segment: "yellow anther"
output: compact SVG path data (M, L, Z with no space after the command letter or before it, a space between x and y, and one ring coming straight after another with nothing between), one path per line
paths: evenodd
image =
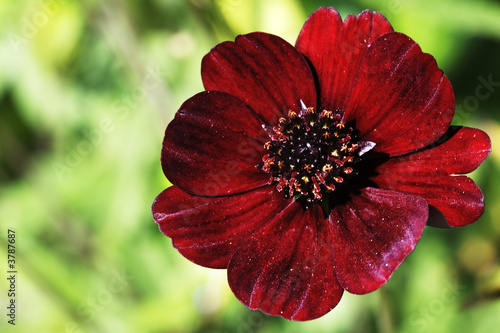
M344 169L344 173L348 174L352 173L353 169L350 167L348 167Z
M314 165L312 164L306 164L304 167L304 169L309 173L312 171L310 170L314 168Z
M334 177L333 177L335 181L335 182L339 183L343 183L343 178L338 176Z
M333 169L332 165L328 164L326 164L322 167L322 171L328 173Z

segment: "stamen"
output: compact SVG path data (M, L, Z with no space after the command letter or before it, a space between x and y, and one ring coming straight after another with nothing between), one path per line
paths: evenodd
M344 169L344 173L349 174L351 174L353 171L354 170L350 167L348 167Z
M340 184L340 183L344 183L342 182L344 181L342 177L338 176L334 176L336 177L333 177L335 181L336 182Z
M321 190L319 185L315 177L312 177L311 179L313 183L313 193L316 200L320 200L322 197Z
M375 143L368 141L358 141L354 130L343 122L340 108L334 111L324 110L317 112L314 108L306 106L301 99L300 111L288 110L288 118L284 117L279 118L277 126L262 126L272 139L263 145L267 152L262 158L262 163L259 168L270 175L269 183L275 183L278 191L284 193L285 198L305 197L305 207L309 208L314 204L324 199L326 194L334 191L348 179L356 175L354 166L362 155L374 147Z

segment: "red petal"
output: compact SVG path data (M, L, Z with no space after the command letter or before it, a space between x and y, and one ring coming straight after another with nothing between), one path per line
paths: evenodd
M240 193L257 188L267 183L269 175L257 168L265 152L263 145L269 138L262 128L262 122L252 110L238 99L228 94L221 92L202 92L189 99L183 104L173 120L167 127L163 144L162 155L162 167L167 178L175 185L192 195L216 196Z
M424 199L402 193L373 188L364 188L359 195L354 197L344 205L337 206L330 214L330 221L333 238L335 264L338 281L343 288L352 293L363 294L374 291L387 281L394 271L402 262L407 255L412 252L424 229L428 215L428 205Z
M309 320L322 316L331 310L339 301L343 292L336 279L333 265L332 244L327 222L323 217L321 209L317 207L304 211L300 205L293 201L275 220L257 232L242 246L236 251L228 266L228 278L230 286L237 298L251 309L259 309L271 315L278 315L291 320Z
M480 130L466 127L453 127L439 140L440 144L425 150L406 156L392 159L377 168L378 175L372 179L382 188L387 188L420 196L426 199L428 203L443 213L450 227L467 225L479 219L484 210L483 194L470 178L463 176L451 176L450 174L468 173L476 169L487 156L491 150L491 143L487 134Z
M215 90L227 92L239 98L246 103L261 116L267 124L275 124L278 118L290 109L300 111L300 99L308 106L316 107L316 91L313 75L304 57L291 45L279 37L263 33L252 33L238 36L234 42L225 42L218 45L205 56L202 62L202 78L206 90Z
M322 108L332 110L342 107L353 82L357 76L360 63L370 44L378 37L393 30L389 22L380 14L366 10L357 17L349 15L343 24L340 16L335 9L322 7L315 11L306 21L297 39L296 46L311 62L319 77L321 102Z
M403 163L408 172L412 172L415 170L425 173L432 173L439 170L449 174L464 174L474 171L485 159L491 151L491 142L489 136L484 132L478 129L464 127L452 126L448 130L436 143L422 151L402 157L399 157L391 160L392 163Z
M452 119L455 105L452 87L448 79L438 67L434 58L430 55L422 52L418 44L404 34L392 32L384 35L373 42L366 53L361 65L358 75L345 107L345 121L355 121L355 125L363 140L371 141L376 143L375 151L387 153L393 156L401 155L426 146L436 141L446 132Z
M161 231L167 236L172 238L174 247L184 256L196 264L212 268L226 268L230 258L238 247L249 239L254 232L270 221L283 209L286 204L282 194L277 192L274 187L267 187L236 196L213 198L207 198L191 196L174 186L162 192L155 200L152 207L153 216Z

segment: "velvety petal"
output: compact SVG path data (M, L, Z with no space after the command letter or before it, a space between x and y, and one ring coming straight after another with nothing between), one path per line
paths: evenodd
M454 112L455 105L452 87L448 79L438 67L434 58L430 55L423 52L416 42L404 34L391 32L375 40L368 49L360 65L360 69L351 93L347 97L345 108L345 122L354 121L362 139L377 143L374 150L395 156L404 154L426 146L436 141L445 133L451 122Z
M155 200L152 207L153 216L161 231L173 240L173 246L184 256L196 264L212 268L226 268L229 260L237 248L247 241L255 231L271 221L285 207L286 202L282 194L276 191L274 186L269 186L246 193L228 197L208 198L192 196L173 186L162 192Z
M322 7L309 16L300 33L296 43L296 48L304 54L310 60L318 75L320 88L321 105L323 109L335 110L343 105L347 95L357 75L360 63L370 44L378 37L393 30L390 24L381 14L366 10L356 17L352 14L348 16L343 24L339 13L333 8Z
M237 249L228 266L228 278L230 286L237 298L251 309L259 309L271 315L278 315L290 320L309 320L322 316L331 310L339 301L343 292L336 279L333 263L332 242L327 223L322 214L321 209L317 206L306 211L294 201L274 220L249 238L248 242Z
M390 188L407 193L421 196L431 205L437 208L445 217L449 227L464 226L477 221L484 211L484 198L482 192L474 182L469 178L465 176L452 176L439 172L433 175L416 173L409 178L405 175L401 178L396 175L391 175Z
M491 142L489 137L486 133L479 129L457 126L452 126L448 130L439 140L424 149L412 154L391 159L391 163L404 163L404 167L409 173L413 173L413 170L417 170L422 173L432 173L438 170L451 174L465 174L473 171L484 161L491 151Z
M428 215L428 206L425 200L419 197L401 193L368 187L361 190L361 194L353 196L347 203L335 206L330 215L331 232L333 239L335 263L337 278L341 286L348 291L355 294L364 294L374 291L387 281L394 271L402 262L407 255L412 252L424 229Z
M265 151L263 145L269 138L262 128L262 122L256 114L246 105L235 97L223 92L202 92L187 100L176 114L174 119L167 127L163 144L162 155L162 167L167 178L176 186L193 195L216 196L240 193L257 188L267 183L269 176L255 166L260 163Z
M466 225L476 221L482 214L484 210L483 193L470 178L463 176L453 176L453 174L467 173L476 169L487 156L491 150L491 143L487 134L480 130L466 127L452 127L438 142L437 144L419 152L402 157L394 158L379 166L377 170L378 175L372 179L381 187L417 195L426 199L429 204L437 208L445 217L449 226L453 227Z
M267 124L274 125L279 117L288 112L289 109L300 110L300 99L308 106L316 107L316 90L313 75L304 57L291 45L279 37L260 32L237 36L235 42L225 42L218 45L214 48L202 59L202 78L206 90L215 90L227 92L241 99L260 115Z

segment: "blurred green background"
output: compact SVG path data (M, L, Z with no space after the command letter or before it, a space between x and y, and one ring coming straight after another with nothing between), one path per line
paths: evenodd
M66 0L24 1L0 0L0 246L5 254L0 257L0 331L5 332L285 332L494 332L500 327L500 221L500 153L494 149L500 142L500 2L493 0L399 0L314 1L298 0L142 0L72 1ZM162 173L159 158L164 129L182 102L203 89L200 74L201 58L216 44L246 32L263 31L279 35L293 44L306 17L319 6L335 6L344 17L349 13L357 14L367 8L384 13L396 30L415 38L425 52L432 53L455 87L457 109L454 123L481 128L493 139L493 153L472 176L485 193L486 213L472 226L451 230L427 228L414 253L410 255L384 287L367 296L345 294L339 305L327 315L313 322L297 323L251 311L239 303L228 288L225 270L212 270L193 265L172 248L171 241L160 233L149 212L154 197L169 185ZM7 229L16 230L17 308L16 326L7 325Z

